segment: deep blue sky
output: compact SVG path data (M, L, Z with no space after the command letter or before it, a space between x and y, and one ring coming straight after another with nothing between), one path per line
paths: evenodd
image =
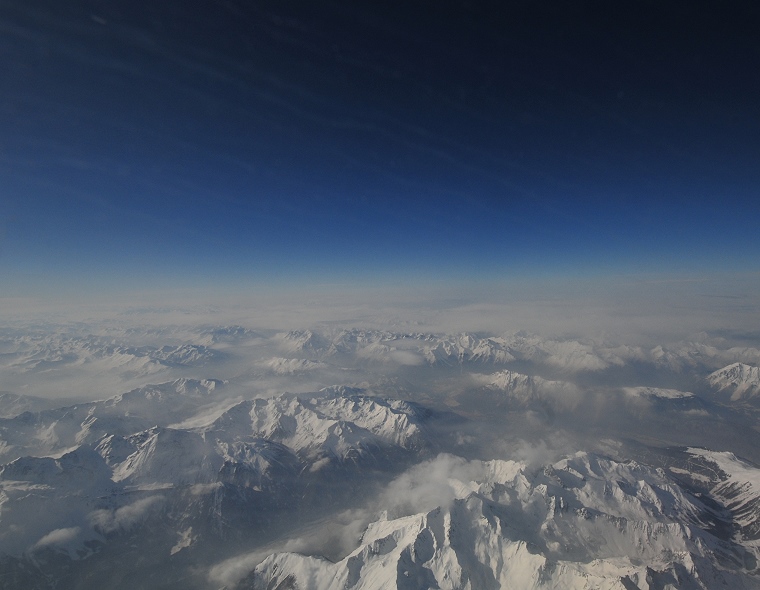
M760 12L751 2L550 2L472 3L404 2L391 9L388 3L321 2L8 0L0 2L0 267L6 286L44 288L62 281L133 285L203 280L331 280L336 278L467 277L501 278L534 274L687 273L760 269L758 190L760 186Z

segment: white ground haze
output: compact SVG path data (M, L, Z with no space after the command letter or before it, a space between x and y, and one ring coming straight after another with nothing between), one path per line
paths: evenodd
M311 328L321 331L355 327L406 333L413 332L457 334L462 332L498 335L522 330L547 338L576 339L630 346L655 346L678 342L725 338L726 345L757 346L760 341L760 330L752 331L760 314L760 275L751 274L677 278L628 276L561 280L557 278L465 284L460 282L399 285L334 284L280 287L252 286L248 289L190 289L83 295L75 299L51 297L0 298L0 325L9 330L90 334L124 344L129 334L152 333L156 338L134 338L134 345L180 346L190 341L198 342L198 326L242 326L254 332L248 340L235 342L234 349L219 341L214 347L220 354L202 365L201 370L171 368L144 358L120 369L118 380L108 374L109 368L84 360L67 372L56 371L19 375L0 367L3 391L63 399L101 399L130 388L182 376L199 378L241 376L257 367L271 366L271 375L256 374L251 377L260 392L275 392L281 384L274 375L300 374L301 382L289 387L304 392L321 381L306 382L311 364L301 361L276 361L284 351L273 349L268 357L263 357L255 331L282 331ZM396 365L420 365L423 361L416 351L365 348L358 354Z
M609 333L625 335L627 341L642 337L657 338L658 342L682 338L703 330L746 331L760 310L760 273L689 276L628 275L575 278L542 277L495 281L394 282L375 284L350 283L277 285L253 284L245 287L217 285L208 287L79 292L69 296L54 289L43 295L37 293L22 297L0 294L0 322L9 323L33 320L176 324L244 324L269 329L296 329L321 324L361 325L367 328L405 328L448 333L481 331L496 332L527 330L544 335Z

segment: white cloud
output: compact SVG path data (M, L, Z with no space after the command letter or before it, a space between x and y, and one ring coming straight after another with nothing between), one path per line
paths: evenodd
M251 571L269 555L274 552L273 547L260 550L233 557L215 565L210 569L207 576L210 582L216 587L231 587L236 584Z
M51 546L64 546L77 539L81 531L81 527L70 527L66 528L56 529L47 534L34 544L33 549L39 549Z
M391 482L378 501L378 509L387 511L390 516L394 518L399 516L429 511L439 506L446 506L462 493L461 482L474 481L482 472L483 468L481 462L471 462L459 457L447 454L440 454L435 458L415 466Z
M250 572L270 554L282 552L295 552L307 555L322 555L338 562L358 545L362 533L373 517L375 513L362 509L349 509L333 515L329 518L313 524L299 536L274 544L269 545L258 550L236 556L221 562L211 567L207 575L210 582L216 586L232 587Z
M163 496L151 496L114 510L101 509L94 511L89 514L89 519L92 526L98 530L105 533L109 533L120 529L124 530L132 527L140 522L154 509L160 506L164 501Z

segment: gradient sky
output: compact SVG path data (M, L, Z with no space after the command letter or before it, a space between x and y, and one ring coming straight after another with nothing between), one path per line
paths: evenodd
M61 283L140 285L166 282L432 278L645 273L686 274L760 270L758 191L760 184L760 11L752 2L508 2L496 9L491 3L343 3L323 2L3 0L0 5L0 265L8 290L45 290Z

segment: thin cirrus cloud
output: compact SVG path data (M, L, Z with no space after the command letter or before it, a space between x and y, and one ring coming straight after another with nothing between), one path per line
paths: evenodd
M611 10L588 16L572 6L555 12L515 7L491 15L470 7L424 15L419 7L388 17L369 8L258 7L235 4L176 12L171 6L91 9L82 4L34 9L11 2L0 17L15 84L0 86L2 196L9 206L1 265L22 283L25 270L64 276L214 275L221 280L246 275L253 279L424 273L442 278L460 273L498 277L532 273L717 271L749 265L758 253L748 216L734 214L757 184L756 148L748 134L752 80L729 75L749 65L753 55L734 51L749 39L745 25L726 35L705 28L709 15L684 20L675 8L663 8L646 21ZM658 35L640 35L643 26Z

